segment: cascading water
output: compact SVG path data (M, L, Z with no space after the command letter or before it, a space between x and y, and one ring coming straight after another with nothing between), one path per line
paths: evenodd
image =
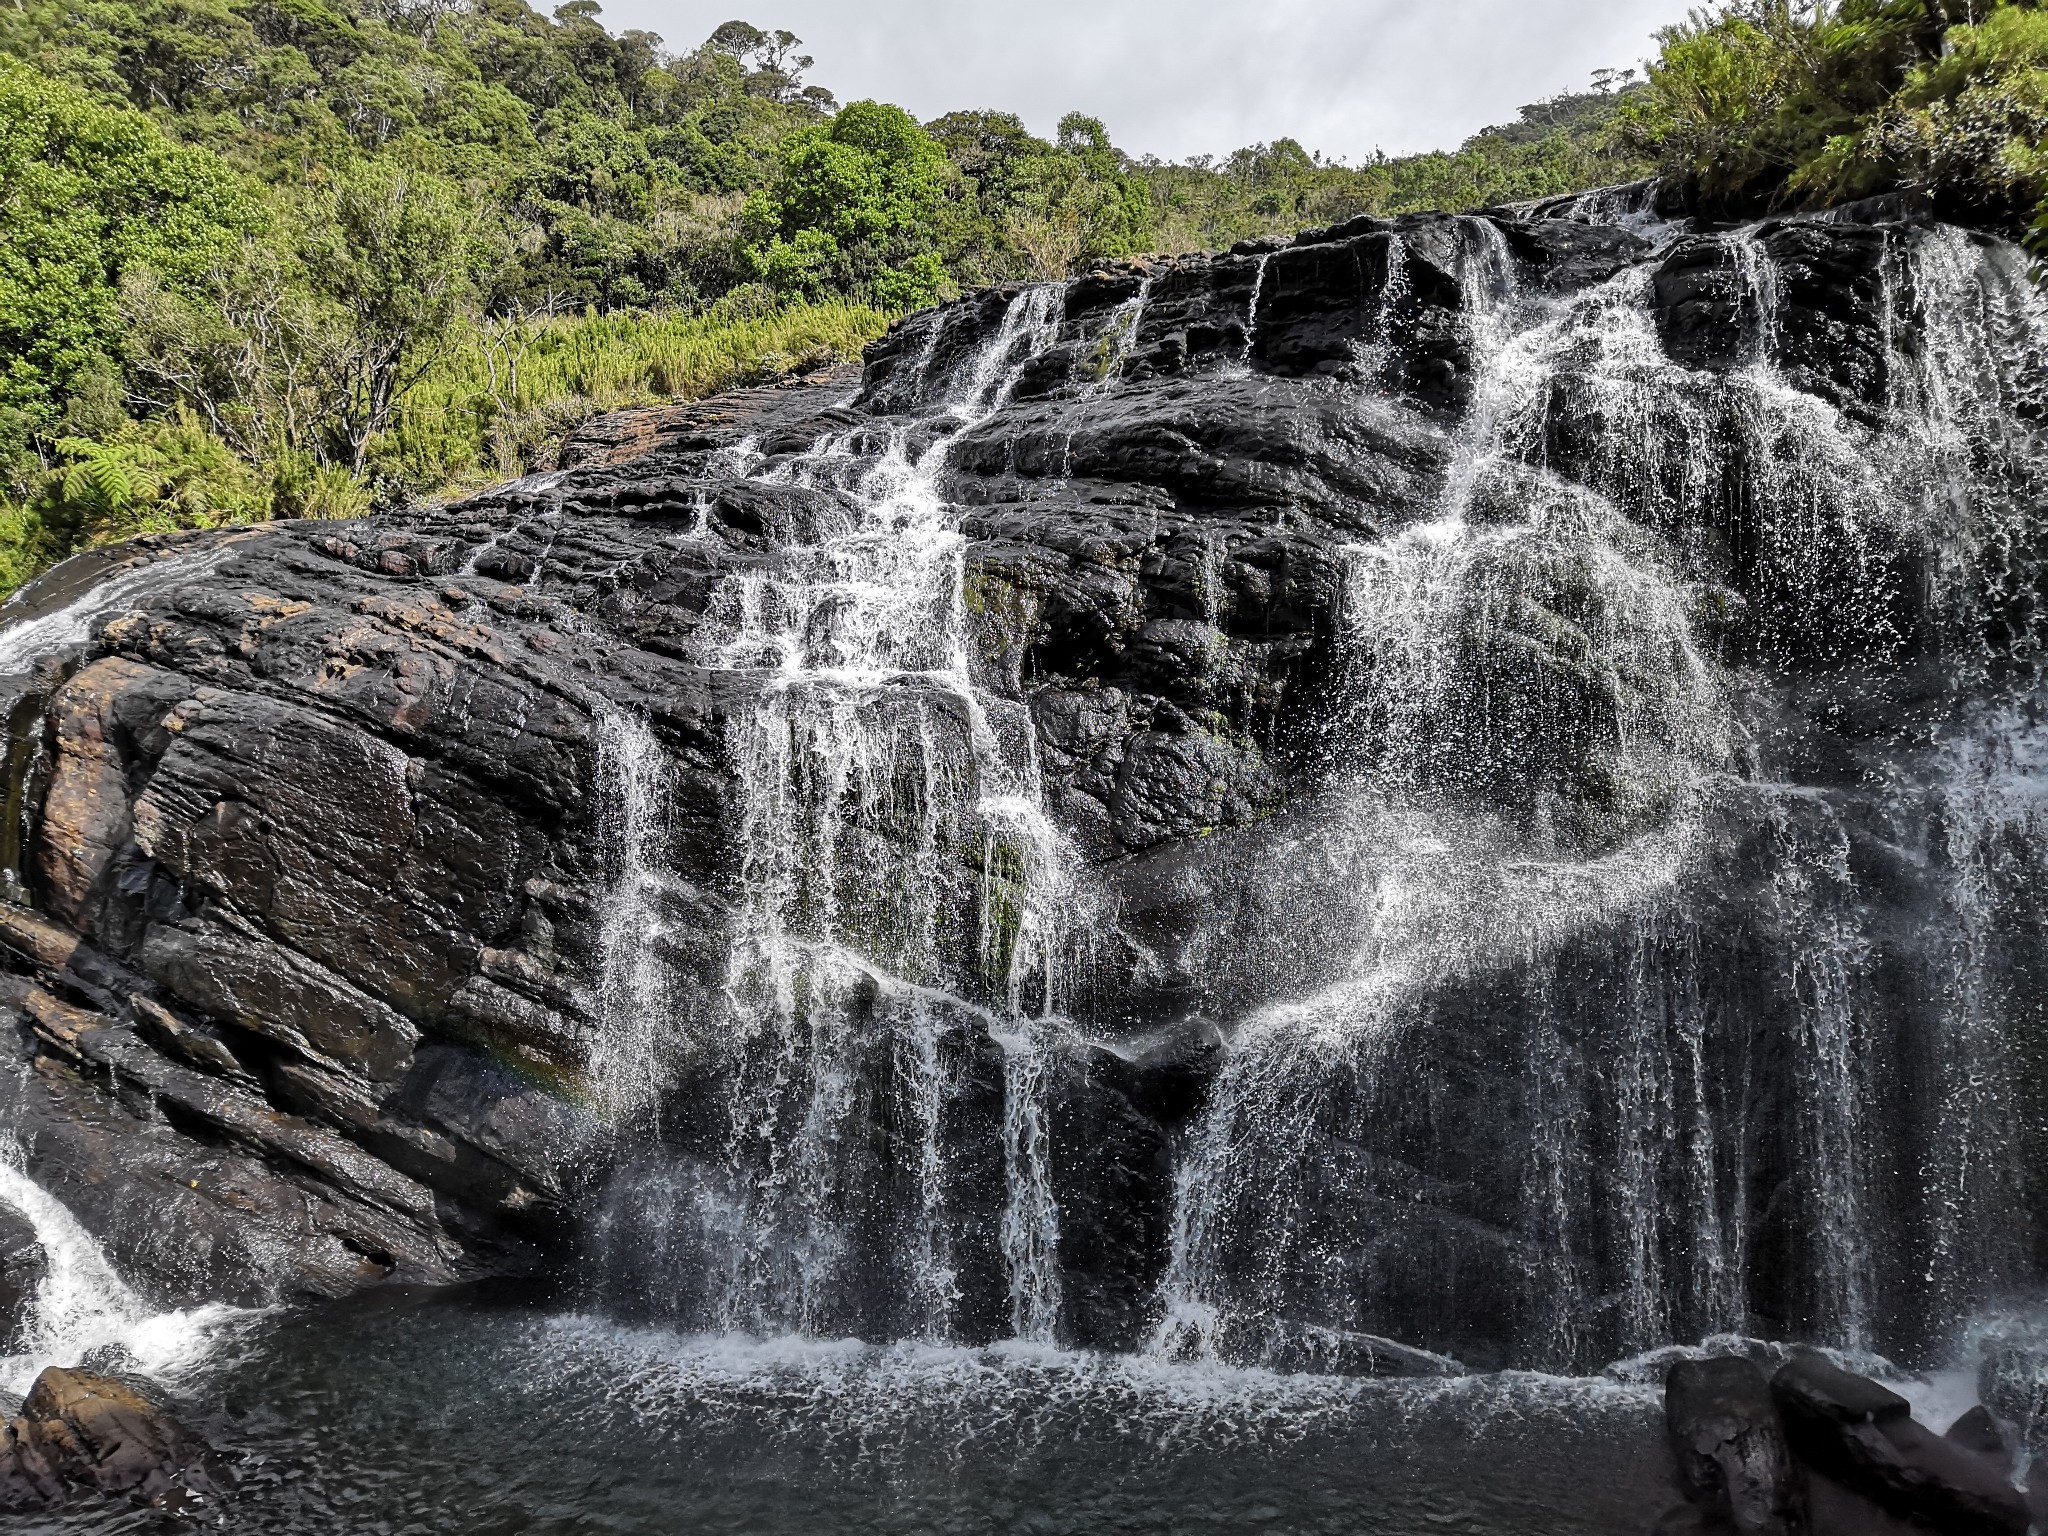
M12 1409L46 1366L86 1363L153 1376L171 1376L204 1358L218 1332L243 1314L222 1305L166 1310L153 1306L124 1280L91 1236L66 1207L28 1176L16 1137L0 1133L0 1207L20 1214L33 1231L42 1272L25 1314L12 1338L0 1338L0 1361L0 1398ZM21 717L40 725L44 701L37 684L22 682L81 646L96 624L171 579L197 583L222 564L232 552L231 542L211 539L165 553L137 556L57 609L0 626L0 678L13 679L8 771L18 782L29 770L19 759L39 752L40 743ZM0 870L6 901L26 905L27 891L21 869ZM20 845L9 838L11 859L20 857Z
M229 555L229 544L211 541L203 545L149 558L135 559L106 579L95 584L55 611L16 621L0 629L0 677L26 675L38 665L82 643L94 623L162 584L168 571L188 580L202 578Z
M1872 237L1883 311L1865 384L1825 387L1802 361L1801 276L1770 227L1690 241L1723 317L1709 357L1678 335L1650 262L1563 296L1529 288L1500 222L1472 217L1426 249L1394 233L1350 376L1376 412L1416 368L1408 325L1423 294L1454 288L1468 362L1431 511L1345 552L1334 696L1316 757L1319 786L1232 876L1315 938L1227 1026L1214 1074L1173 1146L1172 1203L1146 1324L1158 1356L1294 1366L1353 1336L1392 1336L1485 1359L1576 1369L1677 1341L1754 1328L1855 1348L1919 1345L2022 1267L2023 1237L1986 1237L2012 1203L2011 891L2039 862L2030 737L2002 714L1963 731L1923 711L1911 741L1954 762L1936 798L1900 791L1885 835L1920 858L1949 962L1928 1064L1871 1019L1889 964L1869 918L1867 837L1824 782L1777 783L1788 744L1751 706L1772 669L1854 691L1922 646L2009 670L2025 639L1982 640L2032 578L2023 530L2045 484L2024 363L2048 338L2040 300L2010 261L1954 232L1896 228ZM625 1307L702 1330L957 1341L1062 1339L1070 1275L1056 1168L1072 1076L1091 1032L1067 981L1090 885L1047 805L1029 710L976 683L973 601L949 467L962 441L1072 484L1075 426L1122 388L1158 303L1153 273L1077 346L1042 472L981 436L1064 333L1062 290L1025 289L965 353L935 323L886 387L896 405L777 460L751 439L712 466L804 498L797 532L713 598L718 671L745 682L725 724L736 789L726 877L683 879L670 803L677 763L656 722L607 715L598 732L612 878L594 1094L631 1149L603 1219ZM1917 1169L1872 1155L1872 1130L1928 1069L1942 1086ZM1188 592L1223 645L1231 536L1201 527ZM1273 258L1260 257L1244 325L1249 358ZM689 947L709 911L730 938L721 954ZM1713 907L1720 889L1748 893L1733 929ZM1919 1266L1903 1291L1890 1254Z
M961 536L942 492L952 443L1004 406L1023 367L1056 335L1062 290L1040 286L1017 296L993 338L943 386L939 408L891 430L878 455L854 434L832 437L767 478L828 493L831 523L773 572L734 579L713 606L730 628L721 665L760 681L755 701L734 718L728 742L740 784L731 948L723 963L716 1017L679 1029L667 1000L688 990L656 940L664 757L646 725L608 721L601 744L620 866L607 934L606 1023L592 1065L600 1099L622 1122L653 1114L684 1073L716 1073L724 1083L722 1124L678 1128L693 1157L661 1172L655 1249L685 1244L706 1287L673 1308L693 1325L740 1331L859 1332L950 1338L961 1328L963 1249L993 1246L1002 1267L1009 1332L1049 1340L1058 1312L1057 1209L1047 1186L1040 1086L1047 1040L1061 1007L1060 955L1068 942L1068 850L1041 809L1031 728L976 694L968 661ZM991 1148L1007 1192L997 1233L977 1230L947 1130L994 1098ZM998 1083L989 1084L972 1042L991 1037L1003 1050ZM888 1125L891 1144L876 1150L863 1126ZM968 1330L988 1328L987 1305Z
M1576 1368L1670 1341L1749 1327L1755 1318L1854 1349L1875 1343L1880 1322L1868 1127L1887 1050L1863 1021L1875 974L1848 836L1825 796L1741 785L1765 763L1735 708L1744 658L1715 653L1712 621L1726 588L1677 575L1743 561L1782 602L1761 624L1773 658L1892 656L1913 640L1915 600L1900 551L1931 545L1928 604L1954 644L1983 618L1968 584L2025 588L1996 565L2020 546L2013 525L2044 464L2012 396L2047 332L2035 290L1957 232L1896 236L1887 279L1920 307L1925 347L1891 356L1884 400L1867 422L1790 382L1780 368L1782 284L1764 239L1746 231L1724 242L1743 350L1731 369L1702 372L1665 355L1646 268L1561 302L1517 298L1491 221L1466 225L1459 276L1480 369L1434 519L1353 552L1342 637L1352 682L1332 733L1329 808L1305 843L1331 872L1312 919L1355 947L1335 978L1243 1021L1178 1166L1174 1241L1154 1347L1181 1356L1282 1360L1305 1327L1402 1334L1430 1328L1440 1302L1417 1285L1480 1294L1486 1283L1430 1258L1395 1161L1402 1083L1431 1094L1456 1051L1432 1029L1473 1029L1508 1007L1527 1040L1524 1083L1498 1087L1526 1144L1524 1186L1492 1211L1525 1358ZM1957 955L1943 1026L1944 1129L1929 1127L1927 1280L1951 1320L2020 1269L1994 1212L2013 1210L2011 1055L1983 1001L1986 934L2017 866L2033 868L2032 781L1983 763L1982 748L1933 813ZM1759 962L1788 1009L1795 1146L1765 1147L1749 1115L1763 1076L1740 1007L1696 937L1697 871L1726 862L1722 805L1760 793L1772 835L1761 855L1776 921ZM1525 977L1513 1002L1478 1005L1510 970ZM1927 838L1928 806L1901 805L1904 835ZM1786 1295L1759 1288L1761 1271L1803 1276Z
M20 751L12 893L38 906L9 941L64 1012L22 985L21 1154L79 1219L0 1161L0 1202L25 1211L50 1270L0 1376L17 1393L43 1363L149 1371L249 1468L234 1523L266 1531L594 1520L623 1529L976 1526L1175 1529L1198 1504L1225 1524L1641 1532L1671 1491L1659 1385L1678 1356L1833 1345L1875 1373L1982 1365L1904 1389L1938 1429L1972 1394L2048 1452L2048 1337L2038 1306L2048 1161L2048 777L2037 610L2048 475L2048 309L2010 248L1948 229L1793 220L1730 233L1657 224L1636 193L1510 217L1358 219L1257 256L1169 258L911 316L871 351L862 390L765 388L616 437L633 451L462 505L244 535L260 552L203 593L125 570L67 609L90 560L30 598L51 622L0 633ZM404 995L420 1035L398 1077L301 1071L281 1030L351 991L271 992L238 1024L198 984L316 978L393 992L378 943L306 950L335 903L298 823L360 782L322 743L403 730L409 819L375 824L476 916L435 990ZM231 1285L253 1256L327 1292L434 1259L510 1266L589 1213L586 1312L482 1303L468 1286L267 1311L209 1353L210 1318L154 1312L142 1289ZM433 1189L431 1254L380 1206L336 1266L327 1230L397 1157ZM48 901L53 833L113 856L89 903ZM563 760L589 717L586 820ZM84 649L97 617L133 590L142 609ZM243 736L274 729L277 748L236 774ZM165 1225L134 1217L163 1187L181 1202ZM222 1045L275 1095L265 1113Z
M1360 894L1331 917L1357 948L1340 978L1303 999L1272 1008L1244 1023L1179 1172L1175 1240L1157 1346L1174 1353L1258 1359L1287 1342L1280 1332L1307 1310L1318 1325L1367 1329L1371 1311L1334 1297L1361 1284L1341 1250L1369 1236L1329 1226L1330 1193L1348 1177L1320 1147L1341 1097L1372 1095L1391 1037L1420 1023L1431 989L1508 965L1536 963L1581 924L1626 913L1675 879L1687 821L1670 807L1725 758L1727 729L1712 672L1691 638L1684 596L1611 506L1513 459L1507 445L1557 359L1580 346L1582 317L1574 308L1522 326L1511 261L1494 224L1468 222L1460 272L1473 348L1485 360L1433 520L1352 553L1343 637L1354 675L1337 724L1331 810L1318 832L1341 887ZM1589 819L1564 782L1593 773L1607 786L1600 815ZM1246 1257L1263 1253L1246 1285Z
M17 1146L0 1141L0 1204L22 1214L33 1228L45 1268L18 1336L0 1341L11 1353L0 1353L0 1401L11 1412L45 1367L87 1365L171 1377L204 1358L219 1332L247 1315L220 1305L165 1311L153 1307L124 1281L71 1213L24 1174Z

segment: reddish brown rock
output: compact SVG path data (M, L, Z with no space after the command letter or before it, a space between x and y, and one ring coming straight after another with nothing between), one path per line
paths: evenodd
M123 1382L82 1371L51 1367L38 1377L19 1413L6 1427L0 1449L0 1510L22 1511L56 1504L81 1495L124 1495L159 1508L183 1508L218 1491L222 1480L209 1448L133 1387Z

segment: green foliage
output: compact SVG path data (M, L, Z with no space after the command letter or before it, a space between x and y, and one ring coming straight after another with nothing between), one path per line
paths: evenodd
M857 359L863 346L883 333L891 316L881 310L837 299L782 307L760 292L740 293L701 315L542 317L520 322L464 325L421 383L407 395L371 466L384 483L420 491L443 486L479 484L548 466L562 433L594 412L713 394L720 390Z
M1573 93L1525 107L1512 124L1486 129L1455 151L1394 158L1379 156L1357 167L1329 161L1289 139L1248 147L1220 161L1197 160L1182 166L1143 161L1135 169L1150 185L1157 215L1159 245L1170 250L1207 248L1368 214L1383 216L1433 209L1463 211L1499 203L1555 195L1647 175L1650 165L1615 129L1621 110L1640 87ZM1628 77L1605 71L1617 87Z
M777 291L815 297L827 292L861 294L888 308L912 307L938 299L946 287L946 269L931 240L953 171L942 147L900 108L867 101L850 104L827 125L795 132L784 143L775 179L746 204L747 258L759 278Z
M1101 122L1072 113L1060 122L1057 144L1033 136L1013 114L959 111L928 125L959 175L945 241L948 264L963 284L1021 278L1062 278L1087 259L1139 254L1156 248L1158 234L1149 188L1127 157L1114 149Z
M0 405L40 432L57 430L72 396L111 376L121 354L117 291L125 272L146 264L172 286L190 283L258 221L258 209L232 174L210 155L177 146L148 118L0 59Z
M2048 164L2042 146L2048 131L2048 17L2033 0L1743 0L1705 11L1666 31L1645 92L1629 104L1623 127L1630 140L1696 188L1708 204L1736 213L1785 205L1820 205L1902 188L1925 193L1948 213L2011 228L2048 228Z
M102 519L117 518L139 504L154 500L163 482L157 472L163 464L163 456L147 444L137 442L103 443L68 437L56 442L57 453L72 461L56 483L60 502L76 508L89 517Z
M25 503L0 511L0 570L7 569L7 549L36 545L38 557L151 532L246 521L269 515L273 499L259 472L227 448L190 414L180 413L161 421L126 428L111 441L64 437L53 445L58 462Z
M470 215L452 185L442 179L383 161L365 161L349 167L315 192L307 209L302 259L309 286L328 311L315 343L315 357L331 401L329 431L351 471L362 471L372 438L386 429L399 400L437 356L462 303L470 295L483 263Z

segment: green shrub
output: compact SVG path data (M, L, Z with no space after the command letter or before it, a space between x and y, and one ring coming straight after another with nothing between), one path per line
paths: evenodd
M2048 159L2048 17L2035 0L1742 0L1695 14L1666 32L1646 88L1623 111L1623 129L1631 141L1696 190L1709 207L1743 214L1788 206L1818 206L1896 189L1925 193L1946 213L2022 232L2048 225Z

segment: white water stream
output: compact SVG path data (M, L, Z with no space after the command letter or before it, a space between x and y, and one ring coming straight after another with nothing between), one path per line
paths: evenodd
M11 1412L46 1366L85 1367L169 1379L202 1363L223 1333L252 1314L221 1305L165 1310L153 1307L123 1280L91 1237L65 1207L26 1176L11 1140L0 1139L0 1205L21 1214L33 1227L46 1267L22 1328L14 1339L0 1342L0 1407Z
M1262 1359L1298 1318L1371 1331L1383 1205L1341 1152L1348 1117L1397 1088L1436 995L1508 970L1537 976L1580 934L1636 930L1617 1027L1585 1041L1538 983L1527 995L1532 1140L1521 1217L1548 1358L1581 1364L1670 1340L1745 1327L1753 1249L1746 1128L1712 1098L1691 925L1677 901L1707 803L1755 762L1727 701L1738 681L1700 635L1699 616L1722 596L1672 573L1711 564L1696 544L1733 478L1757 525L1755 560L1786 595L1779 645L1903 646L1893 551L1918 540L1940 548L1938 601L1961 611L2027 510L2001 500L1985 469L2040 487L2042 448L2013 432L2015 357L2038 357L2048 337L2039 292L1952 230L1900 245L1886 282L1919 297L1928 346L1891 358L1885 418L1867 429L1780 372L1782 283L1763 241L1746 232L1728 242L1746 351L1733 373L1699 374L1664 357L1647 266L1562 302L1520 297L1495 224L1467 220L1461 275L1477 375L1434 519L1353 551L1343 636L1355 673L1327 812L1274 862L1327 864L1331 897L1319 917L1356 948L1337 980L1244 1018L1178 1167L1173 1246L1154 1349L1178 1358ZM1775 812L1774 883L1798 1019L1799 1207L1816 1263L1808 1324L1816 1338L1862 1350L1871 1334L1867 1037L1857 998L1868 968L1847 836L1826 799L1810 795ZM1971 980L1972 936L1994 921L1984 864L2036 813L2041 783L1991 790L1974 764L1946 798L1961 956L1943 1072L1949 1105L1927 1186L1938 1204L1931 1279L1967 1308L1961 1256L1996 1249L1994 1211L2009 1206L2012 1064ZM1552 462L1560 399L1589 430L1592 453ZM1605 1298L1591 1289L1602 1266L1622 1284ZM1834 612L1832 636L1808 615Z

